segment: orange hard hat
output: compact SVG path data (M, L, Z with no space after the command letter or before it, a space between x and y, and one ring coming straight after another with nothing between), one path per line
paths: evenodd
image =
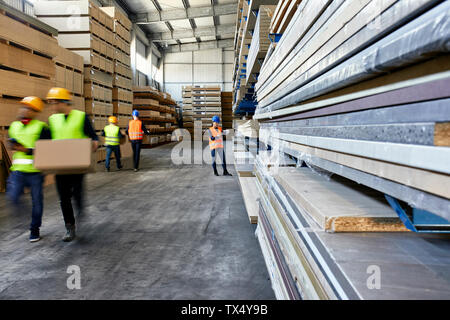
M44 104L42 100L38 97L33 96L29 96L22 99L20 102L25 105L29 107L35 111L40 112L43 110L44 106Z
M61 88L53 87L55 88L51 88L47 94L46 100L72 100L72 96L70 92L66 89L65 88Z
M109 116L108 121L111 123L117 123L118 119L117 121L117 117L113 116Z

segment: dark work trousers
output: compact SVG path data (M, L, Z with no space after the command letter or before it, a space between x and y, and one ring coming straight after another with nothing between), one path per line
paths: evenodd
M120 147L121 146L117 145L112 146L108 145L106 147L106 157L105 166L108 170L110 167L110 161L111 153L114 152L116 163L118 169L122 168L121 161Z
M139 167L140 154L141 150L142 140L131 140L132 147L133 153L134 169L138 169Z
M73 225L75 222L74 213L72 205L72 198L73 198L77 207L79 214L82 212L83 206L83 182L84 174L74 174L72 175L56 175L55 177L57 189L59 196L60 200L60 204L64 219L65 223Z
M24 187L28 187L31 189L32 207L32 219L30 227L30 231L38 231L41 226L42 221L43 209L43 186L44 176L40 173L28 173L17 171L13 171L8 179L7 193L13 204L19 206L20 204L19 200L24 191Z
M218 154L222 161L222 165L224 172L227 171L226 166L226 162L224 148L219 148L217 149L215 149L211 150L211 156L213 161L212 164L213 168L215 171L217 170L216 165L216 153ZM215 151L217 150L217 152Z

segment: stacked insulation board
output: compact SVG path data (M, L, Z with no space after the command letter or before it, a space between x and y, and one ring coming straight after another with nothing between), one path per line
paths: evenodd
M183 86L182 89L182 108L183 128L184 128L188 131L191 137L193 137L194 133L193 113L192 102L192 86Z
M143 142L143 146L154 146L173 141L172 140L172 133L176 128L175 109L176 103L168 93L161 92L154 88L149 86L145 87L133 87L134 100L133 101L133 108L139 111L139 118L143 123L151 134L150 136L145 136Z
M257 234L277 299L438 299L449 296L448 282L443 275L448 271L448 246L439 236L431 233L448 232L450 216L450 110L449 106L450 60L448 43L450 39L450 2L429 0L407 1L379 1L302 0L276 46L266 57L255 87L258 103L254 118L260 122L259 139L267 151L260 152L253 160L258 195L254 201L259 205ZM373 266L389 271L381 285L381 290L372 290L367 281L367 275ZM443 268L444 272L434 273L435 268Z

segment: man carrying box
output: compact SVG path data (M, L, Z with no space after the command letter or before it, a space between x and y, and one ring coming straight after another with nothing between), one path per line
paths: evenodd
M48 104L52 105L57 113L49 116L49 123L52 140L79 139L91 138L93 142L93 152L98 148L98 137L93 129L91 121L87 114L84 112L71 108L71 103L72 97L69 91L63 88L51 88L47 95ZM83 209L83 182L84 174L73 174L65 175L57 174L55 177L57 189L59 195L61 208L63 215L67 232L62 240L66 242L72 241L75 237L75 219L71 200L73 197L77 205L79 217Z
M40 98L36 97L26 97L20 102L23 106L19 111L19 121L12 122L9 129L9 146L14 152L11 169L11 174L8 180L8 195L15 205L19 205L19 200L24 190L24 187L30 187L32 200L32 221L30 227L30 242L35 242L40 240L40 229L42 221L43 209L43 186L44 176L34 166L34 157L33 153L36 141L39 139L50 139L50 132L46 123L35 119L36 115L43 110L44 104Z
M133 153L134 170L136 173L139 169L139 164L141 147L144 134L151 135L146 128L139 119L139 113L137 109L132 112L133 120L129 120L129 124L126 130L126 133L129 137L130 142L131 140Z
M121 161L120 146L120 140L124 137L121 132L119 127L117 125L117 118L114 116L109 116L108 120L110 124L105 127L101 135L105 137L105 143L107 151L106 156L105 166L107 171L110 172L110 157L112 152L114 152L116 160L117 169L120 170L122 169Z

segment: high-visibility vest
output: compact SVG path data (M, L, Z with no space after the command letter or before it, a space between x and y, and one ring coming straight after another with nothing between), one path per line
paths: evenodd
M115 146L120 144L119 136L119 132L120 128L118 126L111 124L104 127L105 134L105 145Z
M85 112L73 109L69 114L67 120L63 113L51 115L49 118L49 125L53 140L72 139L81 139L88 138L84 132Z
M212 140L210 136L209 141L209 145L211 150L219 148L223 148L223 139L221 135L218 134L222 132L222 128L220 127L219 126L217 131L214 127L210 127L209 129L211 133L212 136L215 137L215 140Z
M143 139L143 135L144 133L142 129L142 122L139 120L131 120L130 119L129 124L128 132L130 140L141 140Z
M10 126L8 134L10 138L12 138L16 140L26 148L35 148L35 143L39 138L43 129L43 128L47 126L44 122L37 120L32 120L26 125L19 121L14 121ZM39 172L34 166L34 155L28 155L24 152L16 151L13 155L11 171L17 171L24 172L28 173Z

